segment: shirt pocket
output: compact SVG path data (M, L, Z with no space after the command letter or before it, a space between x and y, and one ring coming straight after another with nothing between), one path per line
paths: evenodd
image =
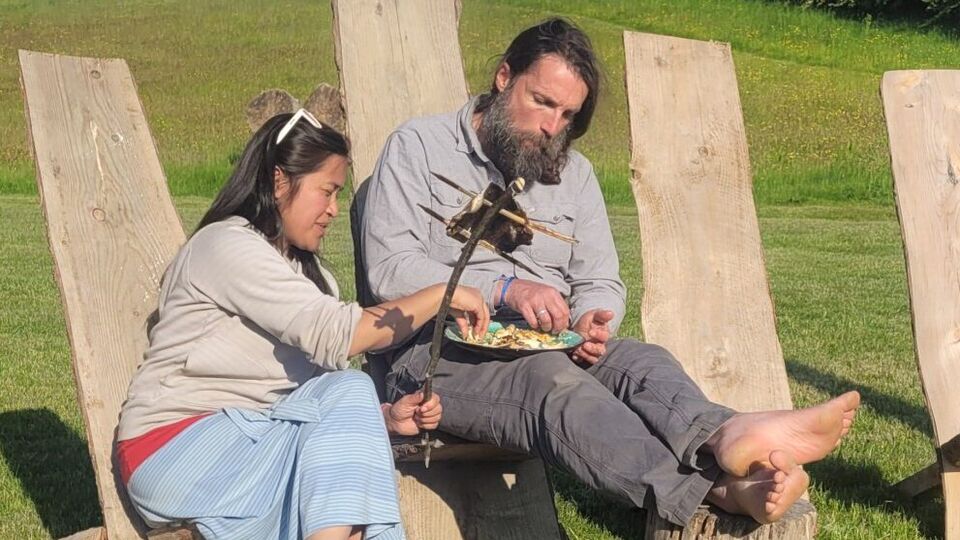
M571 244L538 231L534 231L532 246L520 246L520 250L527 253L535 262L548 266L552 266L564 269L569 261L572 253L572 248ZM571 204L556 204L548 205L540 204L526 215L532 222L569 236L573 236L576 216L576 206Z
M430 200L430 209L445 219L449 220L459 213L468 202L468 197L450 186L435 179L431 179L430 188L431 195ZM457 246L457 254L462 243L447 235L446 225L430 215L429 220L429 240L432 245L447 246Z

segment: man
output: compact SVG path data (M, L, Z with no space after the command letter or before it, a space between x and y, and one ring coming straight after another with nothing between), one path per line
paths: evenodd
M703 500L767 523L778 519L807 488L808 476L798 465L820 459L836 446L851 424L860 398L854 391L806 410L740 414L708 401L666 349L632 340L611 338L625 312L625 291L601 193L590 163L569 145L587 131L596 103L601 76L587 35L565 20L551 19L520 33L502 57L489 93L470 100L459 112L409 121L390 135L369 184L360 227L362 261L372 293L381 300L396 298L433 283L446 282L462 246L418 206L427 206L443 216L453 216L468 200L436 177L444 176L475 192L493 182L502 187L518 176L527 179L527 188L515 198L532 220L579 239L575 246L541 234L512 254L540 277L480 249L459 282L481 289L498 318L520 317L532 326L552 333L569 328L586 339L572 354L545 352L501 362L446 345L433 384L445 400L441 430L466 438L535 454L550 464L564 468L590 486L652 510L676 524L685 524ZM385 354L387 396L391 401L421 386L428 361L432 327L427 326L415 341Z

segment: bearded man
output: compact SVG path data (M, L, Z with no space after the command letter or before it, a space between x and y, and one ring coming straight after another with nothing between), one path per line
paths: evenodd
M571 353L543 352L504 362L449 346L443 348L433 387L445 400L440 429L458 436L537 455L549 464L567 470L589 486L655 512L676 524L685 524L705 499L730 512L750 515L762 523L778 520L807 487L808 477L798 465L823 458L850 428L860 396L853 391L809 409L741 414L708 400L668 351L656 345L613 337L624 314L626 293L600 187L588 160L569 146L587 131L596 106L601 76L590 41L581 30L563 19L551 19L519 33L501 58L489 93L472 99L458 112L412 120L399 127L389 138L369 181L358 227L362 271L373 296L380 301L394 299L434 283L447 282L462 246L418 206L425 206L444 216L452 216L467 203L467 197L437 178L446 177L477 193L492 182L502 187L517 177L526 178L526 189L515 198L531 220L580 240L575 246L541 233L512 255L537 272L538 277L490 252L478 249L459 282L482 290L497 319L520 319L546 332L576 331L585 341ZM373 358L385 375L386 399L393 401L423 385L433 327L427 324L414 341Z

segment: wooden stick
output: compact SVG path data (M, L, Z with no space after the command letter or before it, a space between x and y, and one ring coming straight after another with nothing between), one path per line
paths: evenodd
M571 244L578 244L579 242L576 238L566 235L542 225L533 222L528 218L518 215L505 209L500 209L499 214L517 223L528 227L532 229ZM443 176L436 173L432 173L435 177L473 199L478 195L469 190L461 187L451 180ZM484 197L482 203L486 206L490 206L493 204Z

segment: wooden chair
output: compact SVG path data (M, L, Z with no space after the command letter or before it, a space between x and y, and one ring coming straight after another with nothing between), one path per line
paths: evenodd
M352 144L354 201L350 211L354 237L358 300L367 306L373 302L360 257L356 227L361 217L365 193L363 181L369 177L388 135L396 126L413 117L456 110L467 101L468 95L458 38L459 1L453 0L333 0L335 43L348 136ZM425 470L418 447L410 441L399 441L394 447L400 474L401 511L410 540L486 538L511 539L558 539L562 537L543 463L529 456L446 437L443 449L433 451L431 468ZM382 381L383 374L373 370L374 379Z
M119 412L131 377L140 361L147 343L147 320L155 310L160 280L168 262L186 237L173 205L136 88L126 63L119 59L76 58L20 50L19 54L29 138L36 165L38 186L72 351L74 373L105 525L73 535L70 539L138 539L149 532L128 504L112 462L112 452ZM152 538L189 539L193 533L186 528L149 531Z
M672 351L709 398L741 411L792 408L784 361L777 334L753 197L749 159L736 78L729 44L699 41L625 31L626 78L630 118L632 187L638 210L642 244L644 291L641 309L645 338ZM761 526L749 518L729 515L712 508L703 507L683 532L649 512L646 538L787 538L812 538L816 530L816 514L810 503L802 499L777 524Z
M942 485L945 510L945 539L960 540L960 401L951 382L960 369L960 297L957 286L960 281L960 221L960 108L960 70L919 70L915 71L893 71L883 74L881 89L890 147L896 205L902 233L918 366L929 413L933 425L937 456L935 463L897 485L906 495L915 496Z

